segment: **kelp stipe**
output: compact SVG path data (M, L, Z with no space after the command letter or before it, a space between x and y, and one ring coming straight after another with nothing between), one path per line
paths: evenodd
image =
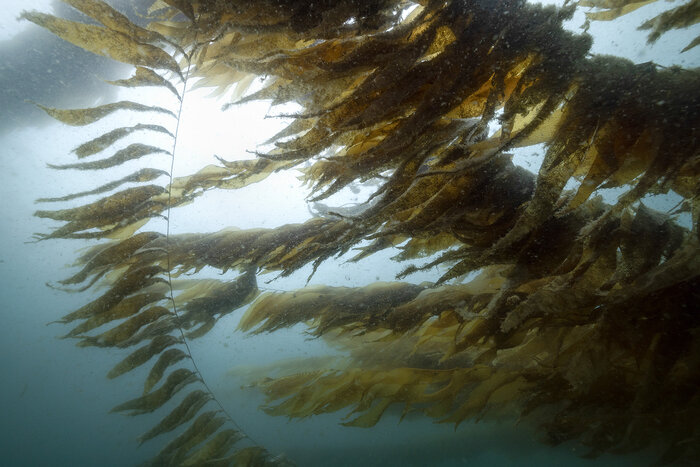
M210 399L216 404L228 423L236 429L217 430L224 425L223 421L215 422L216 427L199 429L196 420L188 430L172 442L154 459L153 464L209 465L212 461L220 464L281 466L293 464L282 457L270 458L266 450L245 432L216 397L204 378L192 354L188 340L200 337L212 329L217 320L214 315L222 316L250 302L258 293L255 268L247 268L236 281L228 284L221 281L206 281L209 291L203 292L195 286L190 288L178 297L184 304L184 313L178 312L173 288L170 249L170 236L174 165L180 121L191 65L191 58L198 51L194 46L187 60L187 69L183 82L182 98L171 88L180 101L177 124L174 136L168 188L168 200L166 213L166 270L172 311L178 323L177 328L186 349L185 357L189 357L201 384L205 387L206 391L193 391L180 403L186 407L185 412L195 414ZM161 359L152 367L143 392L148 392L162 375L162 369L173 363L165 351L160 355L164 362L160 367ZM170 420L169 429L178 427L179 407L142 438L141 442L158 434L157 428ZM230 452L235 444L245 438L256 445ZM197 328L186 333L183 326L190 328L199 323ZM187 402L190 397L197 400L194 405ZM207 442L197 450L192 449L202 442ZM177 353L174 361L181 359L182 353ZM189 294L192 298L188 300L183 296ZM176 447L176 453L171 454Z
M108 82L112 85L126 87L156 86L167 88L178 102L178 111L126 101L85 109L63 110L37 105L59 121L74 126L89 125L116 111L158 112L171 116L176 120L174 133L159 124L143 123L114 129L79 146L73 151L80 160L100 153L135 132L159 132L172 138L172 150L133 142L110 157L87 162L48 166L55 169L102 170L153 154L165 154L171 157L170 171L145 167L132 174L89 191L53 198L42 199L38 202L59 202L109 192L126 183L138 184L89 204L69 209L35 212L37 216L68 222L65 226L47 235L37 234L37 240L52 238L114 238L118 241L94 247L78 260L85 267L74 276L60 282L64 286L87 283L76 291L84 291L101 280L111 288L101 297L58 321L64 323L83 320L63 337L79 338L78 346L129 348L146 342L111 369L106 376L112 380L158 357L145 380L143 395L114 407L112 411L135 415L156 411L193 383L203 386L188 393L167 416L139 439L142 443L190 423L189 428L165 446L148 465L201 465L209 463L247 465L281 465L289 463L281 458L272 459L261 446L243 447L239 445L255 443L231 417L207 384L192 355L188 339L200 337L212 328L217 319L252 300L258 294L254 269L248 268L235 281L190 281L181 285L186 290L179 297L181 310L176 302L170 263L170 219L172 206L189 199L180 192L174 194L173 170L183 103L186 93L192 58L197 46L188 54L161 35L137 26L105 3L92 1L70 0L70 4L105 27L72 22L35 12L24 13L22 17L47 28L61 37L87 50L135 65L132 78ZM164 216L167 232L136 232L147 220ZM166 69L182 84L182 93L172 81L157 73L154 69ZM90 331L115 322L120 322L97 335L89 335ZM150 183L163 176L170 180L166 187ZM171 371L171 367L189 359L189 364ZM178 62L178 55L186 66L183 73ZM206 411L206 406L214 403L218 409ZM164 242L155 247L150 246L155 239ZM159 305L169 303L169 308Z
M552 445L575 439L590 449L587 456L638 451L655 442L664 449L659 462L698 461L700 398L698 287L700 279L698 129L700 125L700 72L588 55L591 38L561 28L576 7L558 9L512 0L495 3L465 0L416 2L414 12L402 19L405 2L386 0L360 2L222 1L156 2L164 18L144 33L119 21L104 38L175 43L178 50L195 50L192 73L222 93L235 84L238 97L256 75L268 76L263 88L241 100L270 99L275 103L295 102L302 107L291 124L272 139L276 148L254 160L224 161L160 187L125 190L82 208L38 213L67 223L45 238L119 238L114 242L91 249L78 260L83 269L61 285L74 286L103 277L112 287L95 301L64 317L63 322L85 320L68 335L82 338L81 345L131 346L149 341L110 372L115 377L160 354L146 381L147 395L119 407L139 414L191 382L194 374L176 370L153 392L169 366L187 357L173 347L183 337L170 335L180 327L193 337L212 329L220 315L255 299L257 270L288 275L359 247L356 261L397 245L396 261L411 261L399 277L440 264L447 267L435 284L377 283L361 287L310 286L293 292L265 293L254 301L239 323L244 331L267 332L300 323L347 352L343 364L306 368L298 362L255 384L268 398L266 413L300 418L350 408L352 426L371 427L394 405L454 425L505 413L534 423ZM276 228L173 235L137 231L142 222L195 199L208 189L236 189L262 180L274 172L300 166L314 200L322 200L356 183L373 182L376 188L365 205L350 212L327 208L323 216ZM207 267L241 272L234 282L183 282L179 320L157 305L174 283L161 277L167 270L173 277ZM159 458L167 464L220 427L216 413L204 412ZM204 391L190 393L173 413L142 437L145 441L198 412L209 396ZM691 222L681 226L673 216L643 205L646 195L673 192L682 199L677 212L691 212ZM508 150L545 142L544 162L536 175L513 164ZM144 53L121 54L143 67L169 70L173 63L147 47ZM89 113L53 112L70 123L91 120L115 108L103 107ZM604 188L620 188L621 196L608 204L597 193ZM86 335L101 324L129 318L105 334ZM99 148L133 127L125 127L92 141ZM210 440L217 446L237 437L224 430ZM602 10L636 3L588 1ZM161 82L145 71L128 82ZM239 463L261 451L252 448L231 462Z

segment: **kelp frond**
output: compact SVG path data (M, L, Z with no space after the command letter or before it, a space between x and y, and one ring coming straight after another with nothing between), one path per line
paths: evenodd
M676 6L648 20L638 27L642 30L652 30L648 37L648 42L652 43L658 40L661 35L673 29L679 29L686 28L700 22L700 0L691 0L684 4ZM615 1L607 0L579 0L578 6L596 7L599 11L587 12L586 17L591 20L604 21L613 20L644 6L657 2L659 0L619 0ZM700 44L700 35L681 50L685 52Z
M159 424L142 436L144 442L196 419L182 435L170 442L153 463L198 465L229 456L236 443L246 437L229 415L213 417L216 412L204 412L206 404L218 403L192 359L186 340L206 335L220 317L248 303L258 292L254 269L244 269L237 281L194 281L178 284L183 291L177 299L181 312L177 313L169 268L169 237L160 233L138 230L151 219L165 216L173 207L187 203L208 189L229 184L233 189L249 183L239 169L222 166L224 173L204 177L198 174L173 180L172 169L144 167L129 175L86 191L53 198L42 198L38 202L63 202L90 195L107 194L97 201L64 209L36 211L35 215L65 223L50 234L36 234L39 240L53 238L111 238L116 240L93 247L77 260L83 270L59 284L76 286L81 292L99 283L109 288L102 296L58 320L63 323L80 322L63 337L78 338L80 347L99 347L132 348L127 356L107 373L108 378L116 378L152 362L142 395L115 407L113 411L137 415L158 410L193 383L202 386L188 394ZM24 13L22 17L46 28L79 47L135 66L135 73L129 79L109 81L112 85L124 87L157 86L167 88L175 98L175 108L183 99L176 86L186 87L186 77L178 63L188 59L179 45L155 31L138 26L103 1L67 0L69 4L98 22L103 26L73 22L36 12ZM150 112L166 114L179 120L181 115L163 107L124 100L91 108L66 110L37 105L57 120L72 126L90 125L117 111L131 112L135 116ZM129 126L117 127L80 145L73 151L79 160L94 155L120 143L122 139L135 133L159 133L168 137L175 148L176 130L145 121ZM176 155L169 150L135 141L106 158L59 165L49 164L53 169L106 170L154 154ZM278 465L261 447L254 461ZM164 175L170 180L166 186L154 182ZM193 369L176 366L188 358ZM111 192L127 183L134 185L117 192ZM224 424L235 425L236 429L220 429ZM169 78L157 70L173 72Z
M78 324L65 336L78 338L80 346L132 348L108 374L112 379L150 363L143 394L113 409L137 414L154 411L176 397L180 403L141 439L142 443L189 423L152 461L154 465L285 465L259 446L237 447L250 441L230 417L204 408L218 402L197 369L186 342L206 334L223 316L248 305L238 328L260 334L299 324L346 353L345 364L261 379L254 384L267 395L266 413L297 418L350 409L348 426L371 427L393 406L454 424L496 415L532 421L552 444L574 439L590 448L589 455L640 450L653 442L666 448L660 462L697 461L700 385L697 305L700 273L700 167L698 149L700 72L631 62L620 58L588 55L592 39L561 27L577 7L559 9L510 0L496 4L470 0L420 1L406 18L401 15L410 3L397 0L358 2L253 2L169 1L154 3L152 24L141 29L100 1L70 0L71 4L104 26L75 23L36 12L23 15L84 49L134 65L134 75L112 85L166 87L174 109L188 96L177 87L195 75L199 85L229 99L224 108L259 99L300 105L288 126L269 141L275 147L252 160L223 160L178 178L162 167L147 168L94 189L42 201L61 202L96 193L105 197L76 207L37 211L36 215L64 223L38 238L109 238L78 257L79 272L59 283L84 290L102 283L108 290L59 321ZM274 172L300 169L320 216L274 228L174 234L140 230L151 218L170 217L209 190L235 190L264 180ZM256 274L274 271L285 277L356 249L355 262L394 247L396 261L408 262L399 277L441 266L434 283L379 282L360 287L311 286L294 291L259 294ZM42 109L67 125L88 125L117 110L180 116L164 107L122 101L89 109ZM105 150L131 135L176 136L176 129L143 122L110 130L73 150L79 160ZM108 170L152 153L184 157L156 146L134 143L103 159L52 166L59 169ZM697 22L697 1L692 0L645 23L652 41L665 31ZM611 20L652 2L586 0L590 20ZM349 210L322 206L319 201L355 185L374 189L366 202ZM545 143L544 160L536 175L512 163L511 149ZM682 198L679 211L690 212L690 223L648 206L646 196L672 193ZM181 278L208 268L239 275L232 280ZM617 199L605 201L599 194L610 187L621 191ZM245 95L256 76L266 76L261 89ZM191 384L203 385L183 397L180 390ZM162 174L170 178L167 187L156 183ZM138 184L107 195L126 182Z

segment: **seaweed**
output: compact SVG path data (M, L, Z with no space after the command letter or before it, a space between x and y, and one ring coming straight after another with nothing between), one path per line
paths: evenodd
M266 395L265 413L298 418L350 409L348 426L371 427L395 404L448 424L504 415L537 426L550 444L576 440L589 448L588 456L637 451L653 443L665 450L658 462L697 461L700 374L697 309L700 272L698 129L700 125L700 73L697 69L667 68L606 56L589 56L591 37L568 32L561 26L580 6L596 7L589 20L611 20L651 2L588 1L559 9L513 0L493 4L473 0L419 1L404 19L407 2L388 0L361 2L221 2L208 0L156 2L147 28L140 28L101 1L68 1L103 26L71 22L40 13L22 15L80 47L134 65L134 75L114 86L164 86L177 112L128 100L75 111L39 107L66 125L88 125L120 109L139 117L154 112L176 117L174 129L143 122L110 130L73 150L78 159L94 155L143 130L171 138L173 151L136 142L100 160L51 166L57 169L108 170L155 152L170 156L170 170L150 167L92 190L41 201L56 202L109 192L127 182L138 184L89 203L35 214L63 224L37 241L59 238L109 239L78 257L80 272L58 283L84 290L102 284L108 291L58 321L82 321L66 335L85 347L136 348L107 374L112 379L154 360L141 395L113 409L150 413L177 396L181 403L140 439L145 442L190 422L151 462L155 465L286 465L253 442L214 396L187 343L206 334L226 315L249 304L238 326L245 332L269 332L299 324L346 353L345 364L261 379L252 384ZM251 160L219 161L187 176L174 177L175 142L186 88L192 78L228 100L225 109L257 98L300 105L290 124L270 141L275 147ZM375 188L367 202L350 210L329 208L304 222L275 228L171 234L169 221L179 208L210 190L235 190L262 181L276 171L301 170L313 203L356 184ZM260 294L256 275L275 271L282 277L358 249L354 262L391 247L405 267L397 282L380 282L359 287L308 286L299 290ZM646 23L652 41L665 31L697 21L693 0ZM672 192L682 198L678 211L691 212L691 226L644 204L647 195ZM513 164L509 150L545 142L544 162L535 175ZM432 283L414 285L403 278L439 265L445 271ZM207 269L239 273L234 280L180 278ZM621 190L616 201L605 202L598 192L608 187ZM267 76L260 91L244 94L256 76ZM165 218L165 233L150 230L150 219ZM190 383L200 387L183 396L178 393ZM167 185L154 183L167 174Z
M671 8L639 25L640 30L652 30L648 37L648 42L652 43L658 40L661 35L673 29L680 29L688 27L700 21L700 2L692 0L687 3ZM606 21L618 18L648 4L656 2L658 0L647 0L643 1L629 0L612 1L608 0L581 0L578 5L598 8L601 11L587 12L586 17L590 20ZM686 52L700 43L700 37L696 37L693 41L683 48L681 52Z

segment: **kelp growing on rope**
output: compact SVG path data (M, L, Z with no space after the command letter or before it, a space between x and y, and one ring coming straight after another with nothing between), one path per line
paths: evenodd
M348 355L344 366L270 377L255 384L269 397L265 412L298 418L350 408L350 426L371 427L394 404L450 424L502 414L532 421L553 445L574 439L590 448L589 456L637 451L653 444L664 450L660 462L698 461L700 398L700 317L699 178L700 72L638 64L614 57L589 57L590 37L567 32L562 26L577 7L543 7L516 0L494 3L476 1L262 2L154 2L149 28L138 27L100 1L67 1L105 27L70 22L34 12L23 15L76 45L136 66L134 75L113 85L165 87L176 108L187 95L177 88L193 76L222 96L233 96L226 109L257 98L300 105L291 123L271 140L275 147L251 160L222 160L195 173L156 184L164 169L154 167L87 192L43 200L55 202L116 190L123 183L140 183L78 207L37 211L36 215L65 223L36 239L63 238L111 239L88 250L78 260L79 272L58 284L83 290L100 283L108 290L59 321L78 324L68 334L83 346L130 348L131 353L108 373L113 379L155 359L141 395L113 409L134 414L154 411L176 396L182 400L142 442L191 422L153 461L155 465L196 465L208 460L226 465L281 464L258 447L235 449L244 433L214 411L203 411L217 400L205 384L185 395L183 389L203 381L186 344L210 331L221 317L252 302L238 325L245 331L267 332L301 323ZM355 184L376 187L367 202L351 211L330 208L304 222L274 228L173 234L148 230L148 220L171 216L209 190L234 190L263 180L276 171L301 170L315 202ZM386 248L397 248L396 260L407 263L399 278L439 265L446 271L432 283L381 282L360 287L311 286L297 291L259 294L256 273L277 271L283 277L359 248L355 262ZM116 110L181 116L168 108L124 101L88 109L66 111L41 107L64 124L87 125ZM74 149L79 160L110 148L130 134L177 137L177 130L144 120L133 126L118 127ZM100 160L53 166L58 169L106 170L148 155L189 157L174 150L136 143ZM547 148L537 175L513 164L509 150L541 143ZM675 214L647 207L647 196L672 192L682 199ZM239 273L232 281L180 278L206 268ZM628 2L581 2L619 15L639 5ZM657 33L683 25L672 12L654 22ZM266 76L261 90L244 94L256 76ZM621 191L617 199L605 201L599 192L610 187ZM680 212L690 212L690 224L676 221Z

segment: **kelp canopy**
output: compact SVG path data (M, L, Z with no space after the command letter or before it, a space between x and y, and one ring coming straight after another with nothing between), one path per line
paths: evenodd
M257 446L243 447L245 434L217 404L191 356L186 342L210 331L223 316L250 303L238 327L257 334L304 323L311 333L346 351L347 361L340 366L279 374L255 384L268 398L265 412L297 418L345 409L355 416L345 425L371 427L391 405L454 424L505 414L538 426L550 444L576 439L589 448L588 455L635 452L654 444L662 449L659 462L700 461L700 280L700 134L700 74L697 69L665 68L607 56L588 56L591 40L561 27L578 6L544 7L515 0L331 1L156 1L151 8L151 22L144 29L100 1L63 0L92 18L82 24L31 11L22 16L85 49L135 66L133 77L111 82L118 87L159 86L170 90L173 102L160 108L125 100L88 109L42 109L67 125L89 125L118 110L138 112L138 124L99 135L75 149L78 161L54 169L105 170L151 154L188 158L175 150L176 128L152 124L153 112L175 116L192 77L224 94L237 86L228 108L252 100L299 104L291 124L273 138L275 148L252 159L224 160L187 176L173 177L172 166L148 167L90 191L41 200L55 203L97 194L105 197L76 207L35 213L63 223L37 239L80 238L104 240L78 257L79 272L59 283L83 290L101 283L107 291L61 319L81 346L125 348L130 353L107 374L112 379L145 364L152 365L142 395L112 409L133 414L152 412L174 399L172 412L142 437L142 442L187 425L152 461L154 465L279 465L287 462ZM365 203L350 212L334 208L305 222L275 228L177 234L150 230L148 220L171 215L209 190L236 190L284 170L301 170L313 201L321 201L356 183L377 188ZM379 282L362 287L309 286L300 290L260 294L255 276L263 271L286 275L357 249L353 262L392 247L406 267L398 279L440 264L446 272L432 283ZM700 2L692 0L645 23L652 41L667 30L698 22ZM611 20L649 2L589 0L590 20ZM514 164L509 150L541 143L547 148L537 175ZM645 205L645 197L672 192L682 199L674 212L659 212ZM127 135L171 137L172 149L137 143L115 150ZM233 280L175 278L207 268L239 273ZM617 187L620 196L606 204L598 190ZM257 76L266 77L260 90L244 94ZM676 222L680 213L690 213L690 224Z

